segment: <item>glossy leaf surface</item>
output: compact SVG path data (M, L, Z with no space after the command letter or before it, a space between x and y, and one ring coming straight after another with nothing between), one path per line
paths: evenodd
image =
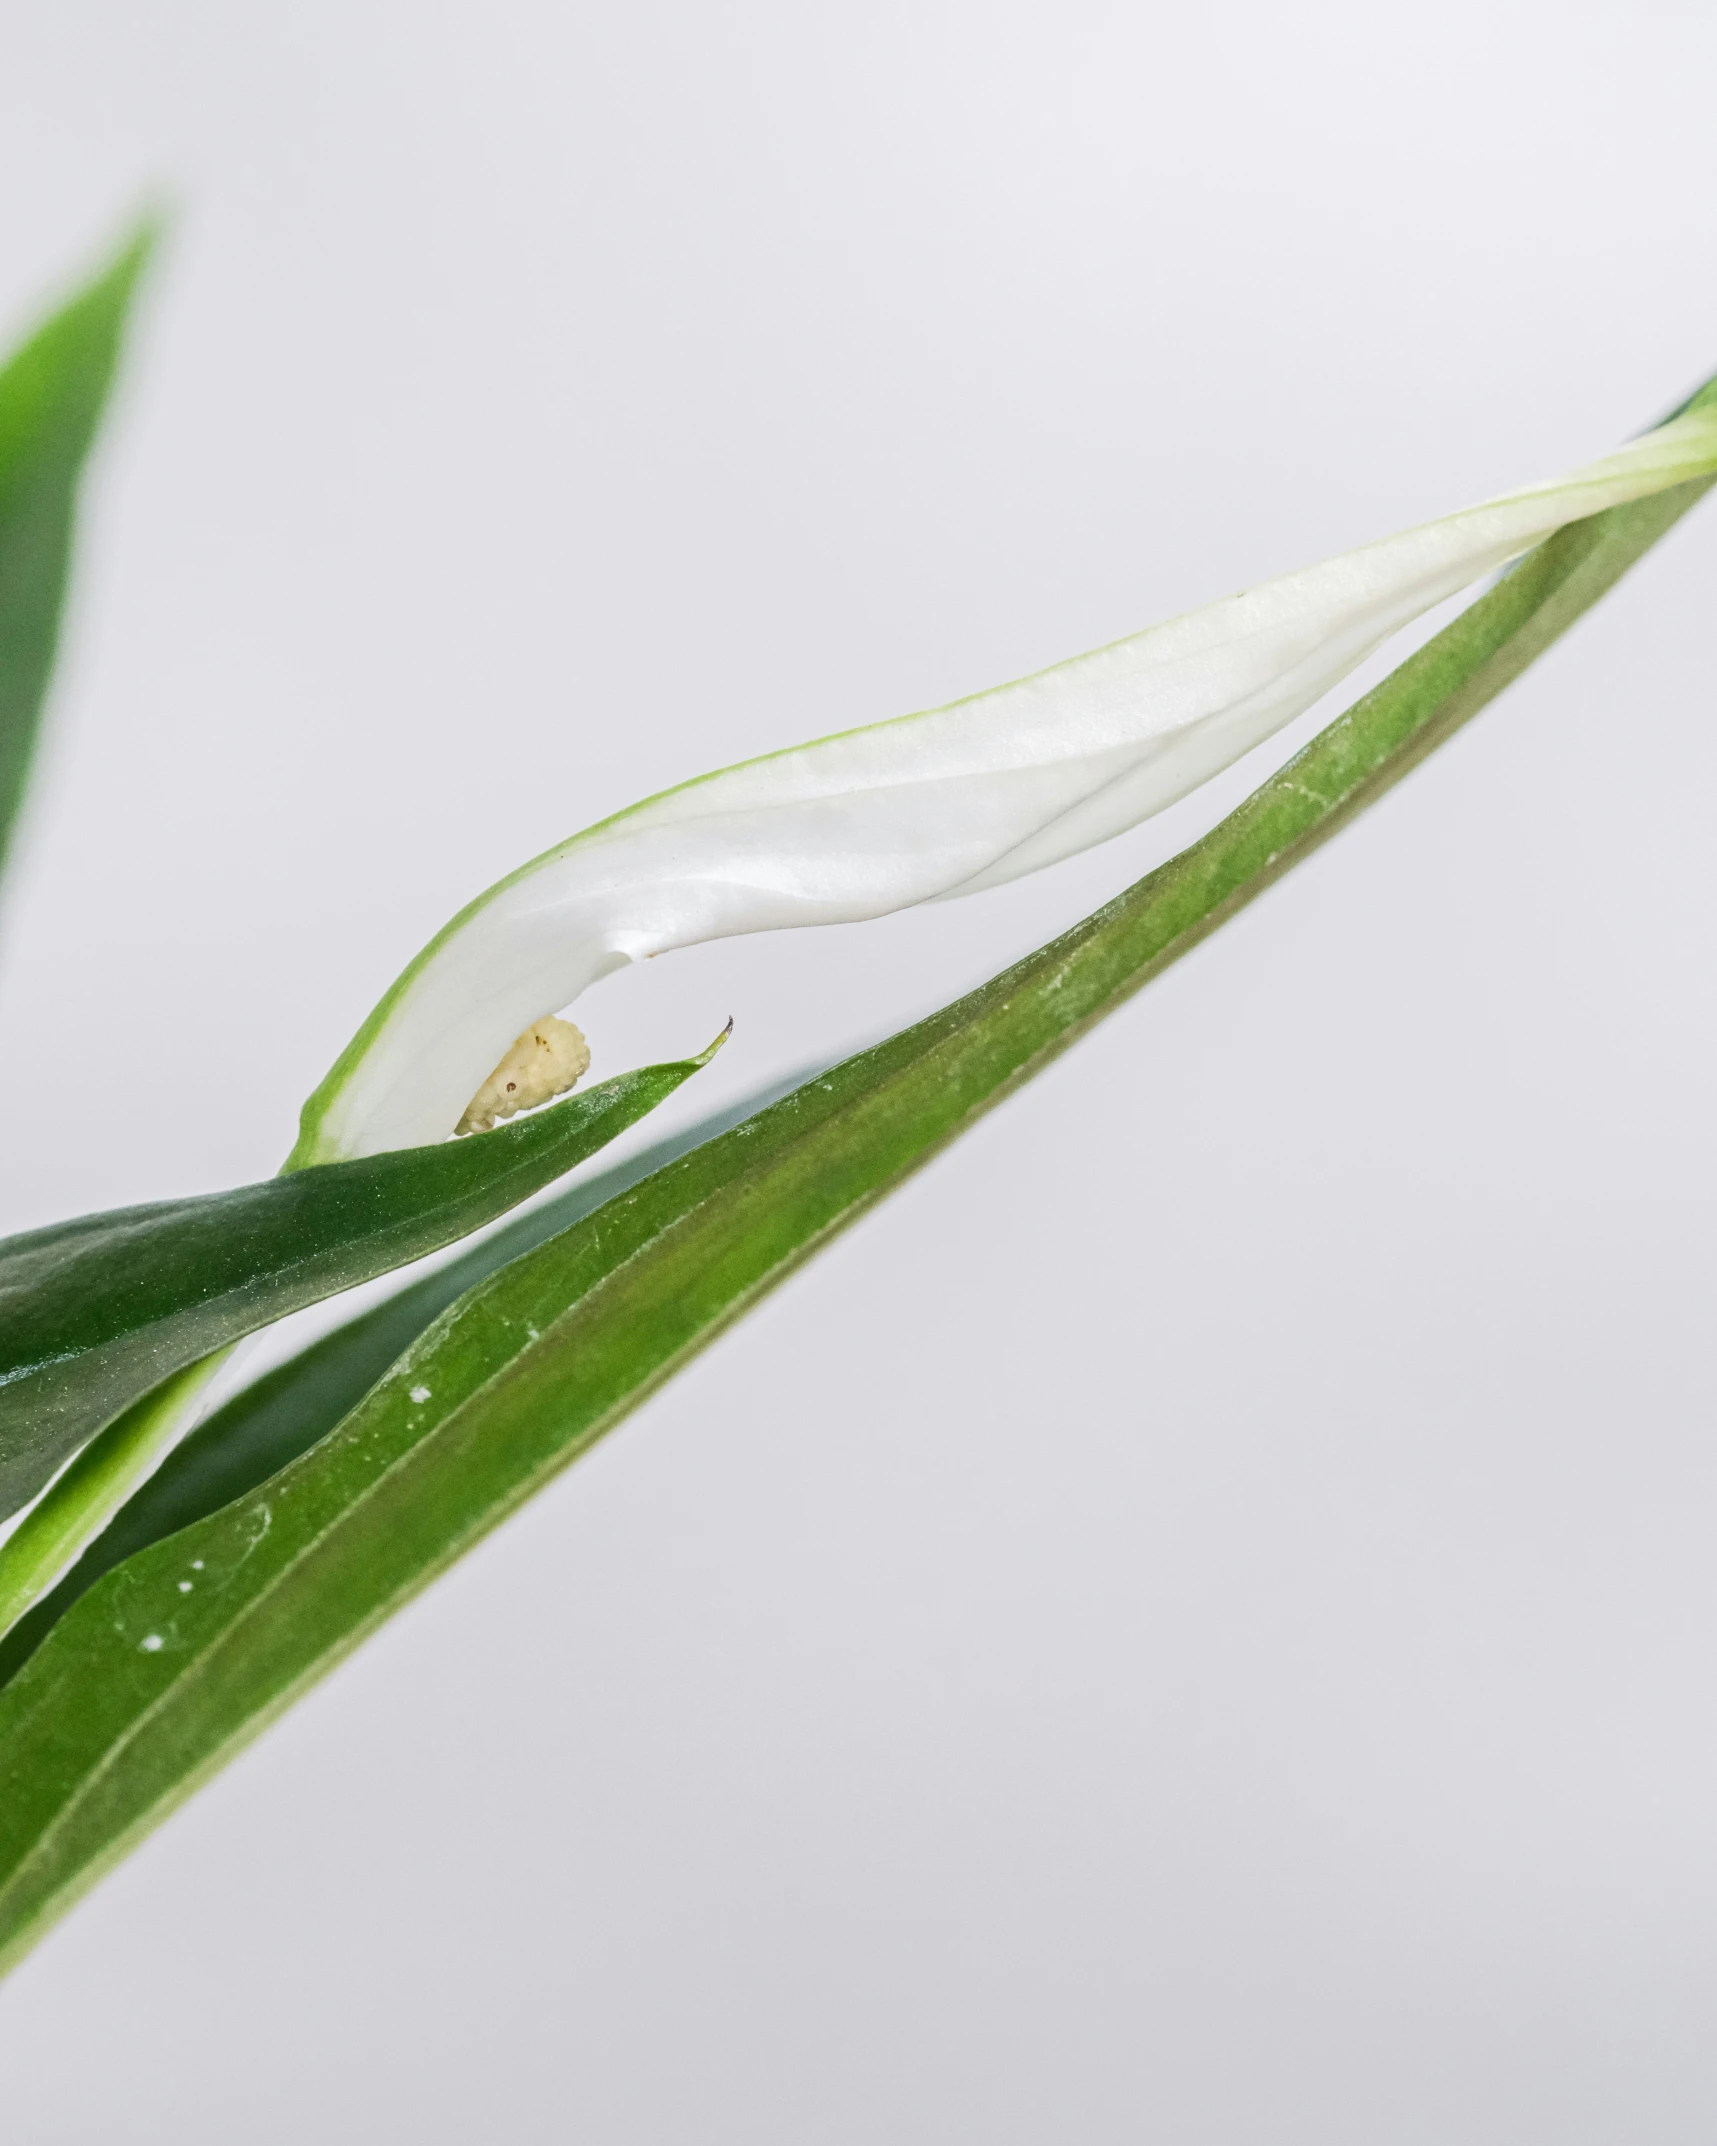
M53 1590L0 1639L0 1686L10 1678L71 1604L121 1561L255 1489L330 1432L430 1322L462 1295L504 1265L565 1230L666 1163L704 1143L796 1084L788 1080L727 1109L556 1195L306 1348L227 1400L175 1448Z
M175 1371L288 1313L423 1256L487 1223L588 1157L666 1098L703 1062L701 1058L639 1069L494 1131L462 1140L294 1173L222 1193L79 1218L0 1242L0 1518L17 1510L105 1424Z
M1330 727L1209 835L1068 933L943 1012L843 1064L612 1199L594 1214L490 1276L437 1318L329 1436L259 1488L119 1565L70 1609L0 1695L0 1957L15 1954L126 1848L379 1622L588 1446L764 1290L1080 1033L1241 908L1486 704L1708 489L1702 481L1563 530Z

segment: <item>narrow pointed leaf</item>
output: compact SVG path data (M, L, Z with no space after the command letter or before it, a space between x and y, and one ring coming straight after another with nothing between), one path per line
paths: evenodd
M451 1303L509 1262L559 1234L660 1167L716 1136L797 1084L789 1079L720 1112L567 1189L314 1343L239 1392L205 1419L172 1451L52 1590L0 1639L0 1687L7 1681L74 1601L123 1560L252 1491L330 1432L420 1333Z
M789 926L851 921L994 886L1103 842L1172 803L1297 717L1399 628L1568 523L1717 469L1717 411L1694 410L1569 477L1464 511L1227 599L990 693L741 764L683 785L587 830L499 883L454 919L396 982L305 1108L297 1160L323 1161L443 1136L511 1034L627 962L704 940Z
M16 1956L98 1874L365 1634L590 1444L762 1292L1013 1087L1272 883L1481 708L1606 589L1708 486L1702 482L1595 517L1553 538L1337 721L1209 835L1058 940L943 1012L833 1070L622 1193L585 1220L498 1271L441 1314L330 1436L256 1490L119 1565L72 1607L0 1694L0 1959Z
M19 1509L99 1430L171 1374L283 1315L412 1261L479 1228L587 1158L663 1100L705 1061L697 1059L639 1069L496 1130L464 1139L291 1174L223 1193L83 1217L0 1242L0 1518Z
M102 273L31 336L0 370L0 868L24 793L55 653L71 555L79 480L113 378L131 298L153 241L147 228L132 238Z

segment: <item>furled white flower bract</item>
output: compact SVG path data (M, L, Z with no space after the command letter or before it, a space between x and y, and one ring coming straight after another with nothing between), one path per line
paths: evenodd
M519 1032L627 962L710 939L783 927L867 919L918 903L993 887L1100 843L1164 809L1297 717L1399 628L1569 522L1717 470L1717 410L1685 415L1574 474L1449 516L1265 584L991 692L735 765L654 797L579 834L507 877L457 916L400 977L307 1106L294 1165L351 1157L443 1138Z

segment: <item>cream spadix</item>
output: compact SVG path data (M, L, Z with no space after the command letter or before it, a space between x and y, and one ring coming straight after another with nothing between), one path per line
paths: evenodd
M359 1156L445 1137L519 1032L627 962L705 940L790 926L854 921L1001 884L1103 842L1173 803L1300 715L1395 631L1567 523L1717 470L1717 410L1683 416L1570 476L1464 510L1225 599L1022 680L948 706L820 739L696 779L599 823L516 871L465 908L398 979L307 1105L293 1165Z

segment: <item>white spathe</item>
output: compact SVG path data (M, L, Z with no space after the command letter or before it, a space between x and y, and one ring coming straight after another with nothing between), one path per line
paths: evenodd
M402 975L308 1106L294 1164L361 1156L447 1136L507 1045L528 1025L630 961L711 939L790 926L854 921L1001 884L1104 841L1167 807L1295 719L1401 627L1569 522L1717 470L1717 409L1688 414L1570 476L1459 512L1215 603L1012 684L936 709L847 732L706 775L602 822L513 873L457 916Z

